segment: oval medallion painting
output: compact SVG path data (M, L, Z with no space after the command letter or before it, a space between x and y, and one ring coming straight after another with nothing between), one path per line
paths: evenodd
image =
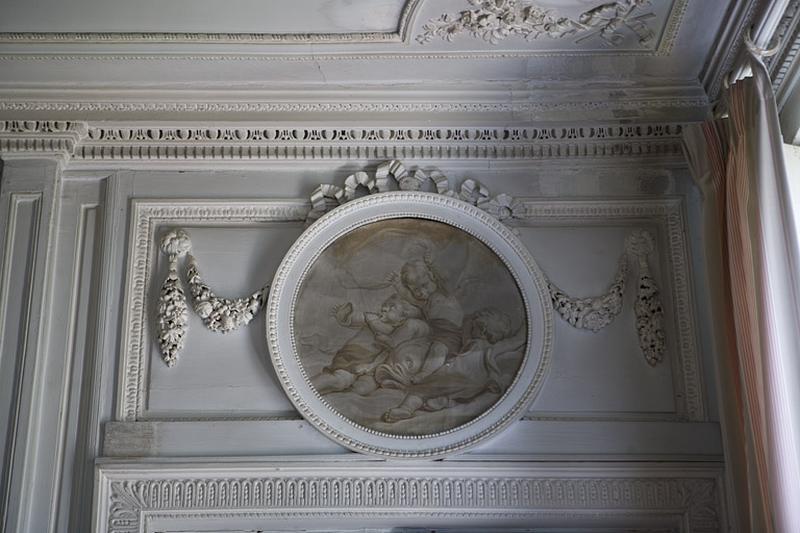
M468 447L495 433L520 416L541 385L548 362L552 334L545 282L529 253L508 228L475 207L455 199L424 193L395 192L366 197L339 207L312 225L292 247L278 270L269 303L268 332L271 354L282 384L304 417L333 439L357 451L396 457L436 457Z

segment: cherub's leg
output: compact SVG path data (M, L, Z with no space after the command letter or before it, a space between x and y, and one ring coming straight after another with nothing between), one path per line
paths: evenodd
M338 369L332 372L323 372L311 380L320 394L325 394L333 392L340 392L349 389L353 384L356 378L354 374L343 369Z
M445 396L441 396L439 397L426 399L423 404L422 409L426 411L439 411L452 406L452 402L449 397Z
M412 418L417 410L423 405L423 400L418 396L409 394L406 397L399 406L390 409L384 413L382 418L386 422L392 423L401 420Z
M418 383L422 378L426 377L444 365L446 361L448 353L448 349L446 345L440 342L433 342L428 350L424 361L421 367L412 377L412 381Z

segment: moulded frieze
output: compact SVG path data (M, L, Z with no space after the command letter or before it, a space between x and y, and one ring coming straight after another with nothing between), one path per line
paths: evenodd
M133 161L161 160L248 161L295 159L473 159L477 158L515 159L601 158L624 157L681 157L680 136L681 126L674 124L663 125L499 128L473 127L454 128L420 127L352 128L310 127L260 128L220 128L216 127L182 128L90 128L88 139L76 152L75 159L83 162L124 160Z
M309 468L283 465L278 469L254 468L250 472L198 469L166 474L157 470L136 469L116 471L100 467L98 530L109 533L130 533L151 530L150 523L170 521L177 524L190 515L193 521L219 519L246 521L251 526L267 525L272 520L291 519L296 525L313 518L348 519L415 517L419 520L435 517L446 517L453 521L494 518L500 521L521 518L533 523L537 520L556 518L565 525L591 516L593 527L608 527L624 516L628 523L651 524L654 516L665 517L681 531L688 533L706 533L722 531L722 489L718 471L708 468L700 472L682 473L679 465L672 474L638 465L640 470L634 474L630 466L618 465L617 472L590 468L560 473L523 465L511 470L500 465L489 467L446 464L434 468L414 469L387 466L322 468L312 473Z
M146 126L104 125L82 122L48 121L0 121L0 154L56 151L77 162L126 161L243 161L341 159L535 159L655 157L682 158L680 140L681 124L663 124L518 127L435 127L425 126L383 127L297 127L237 126L221 127L210 124L197 124L178 126Z
M143 112L166 113L210 112L231 113L388 113L434 112L439 113L511 113L528 114L544 111L557 111L610 109L641 110L659 108L701 108L707 106L709 102L705 96L677 96L668 98L601 99L588 101L494 103L443 102L397 103L375 102L210 102L150 101L62 101L0 100L0 111L11 112L48 112L52 113L75 112L82 113L101 112L139 113ZM140 59L149 59L145 55Z

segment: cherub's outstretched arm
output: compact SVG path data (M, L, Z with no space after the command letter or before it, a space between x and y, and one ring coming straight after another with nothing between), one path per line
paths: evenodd
M363 319L367 326L377 335L390 335L397 327L381 320L380 316L375 313L365 312L363 315Z
M349 302L337 305L331 309L331 314L341 326L352 328L362 328L366 323L365 314L360 312L354 313L352 303Z

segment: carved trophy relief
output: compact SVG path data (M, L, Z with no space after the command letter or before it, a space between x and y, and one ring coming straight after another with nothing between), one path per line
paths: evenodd
M648 23L657 15L648 10L653 0L621 0L603 3L582 12L575 18L562 15L535 2L524 0L467 0L473 9L465 9L455 14L446 13L424 25L422 33L415 38L423 45L438 37L448 42L464 33L494 45L513 35L531 41L542 38L557 39L572 38L577 45L592 38L610 46L618 46L626 40L626 34L635 34L641 47L649 46L656 38Z

